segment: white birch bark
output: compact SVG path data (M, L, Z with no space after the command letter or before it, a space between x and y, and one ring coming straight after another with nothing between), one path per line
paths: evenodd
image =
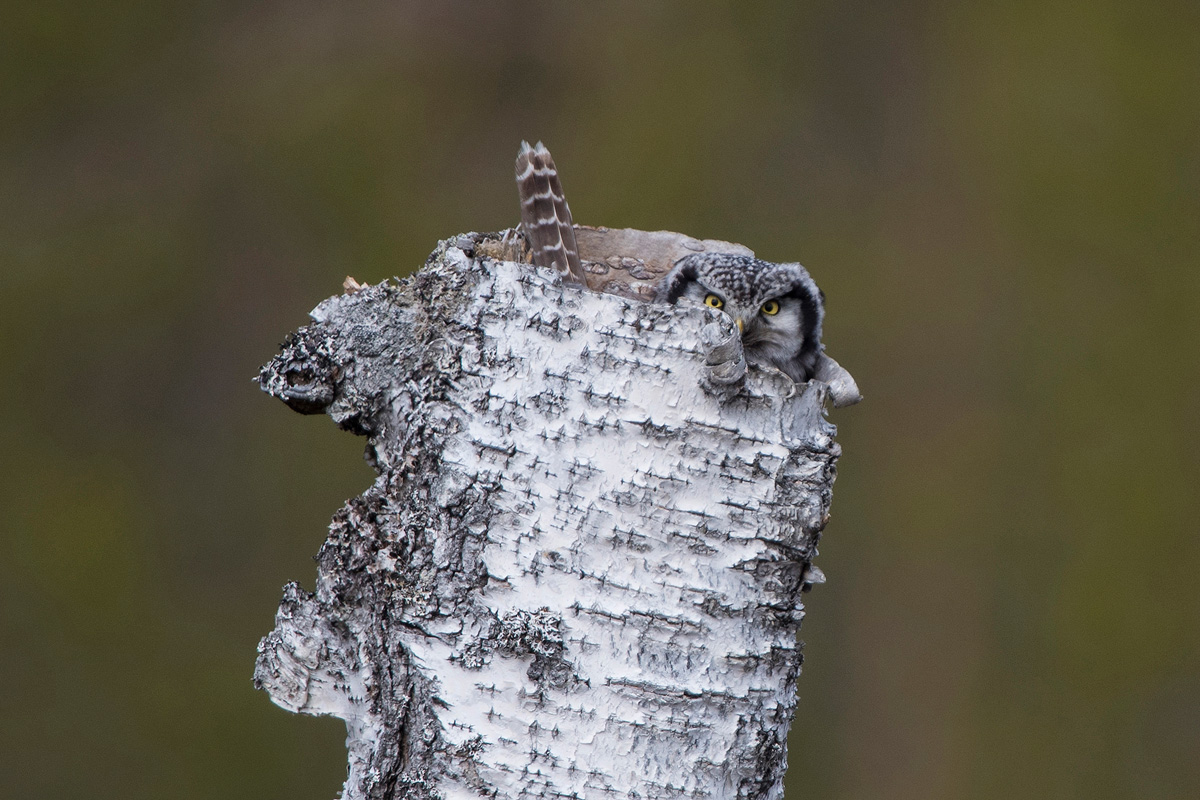
M741 352L728 317L709 309L677 308L561 286L547 271L483 255L508 252L495 238L473 235L442 243L421 272L398 285L368 287L325 301L262 374L263 387L303 412L326 411L343 427L368 436L368 455L380 474L373 487L338 511L320 555L315 593L288 585L273 630L260 644L255 680L284 709L345 719L350 762L343 798L779 798L801 658L797 637L818 536L826 520L839 449L823 414L826 385L796 386L778 371L750 367L742 379L728 371ZM714 330L730 352L710 365ZM634 279L627 294L646 293Z

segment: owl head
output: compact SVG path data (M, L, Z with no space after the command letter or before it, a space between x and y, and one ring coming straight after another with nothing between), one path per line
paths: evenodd
M810 379L819 356L824 296L805 269L798 263L777 264L742 255L702 253L681 258L658 286L657 301L705 305L722 311L732 317L740 332L748 361L774 365L798 382Z

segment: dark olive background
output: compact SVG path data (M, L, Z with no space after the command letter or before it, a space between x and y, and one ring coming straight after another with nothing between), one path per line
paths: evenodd
M807 657L790 754L788 798L1191 798L1200 796L1200 375L1200 5L1180 2L932 2L290 3L39 2L5 10L0 41L0 796L49 798L333 798L345 774L342 723L287 715L250 686L257 639L269 630L284 582L311 584L327 518L372 479L357 440L321 417L301 418L259 392L250 379L317 302L338 291L346 273L373 283L417 268L440 237L517 222L511 166L520 139L545 139L559 163L577 221L738 240L770 260L802 260L828 294L827 347L857 377L868 401L833 414L845 450L820 562L830 581L808 596Z

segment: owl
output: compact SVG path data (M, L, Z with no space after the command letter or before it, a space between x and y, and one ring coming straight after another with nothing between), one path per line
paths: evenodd
M806 270L798 263L777 264L742 255L710 253L699 253L681 258L659 284L656 300L667 303L690 302L721 310L732 318L741 334L745 356L749 362L774 366L799 383L812 379L822 352L820 339L824 312L824 296Z
M688 302L707 305L731 316L740 331L744 356L749 362L775 366L798 383L812 379L823 361L828 367L821 380L834 381L831 391L835 405L849 404L862 399L848 374L824 354L820 341L825 298L805 269L797 263L777 264L738 254L698 253L681 258L659 284L656 300L667 303ZM587 287L571 215L554 160L542 142L532 146L522 141L514 169L521 206L522 227L534 264L559 271L565 284Z

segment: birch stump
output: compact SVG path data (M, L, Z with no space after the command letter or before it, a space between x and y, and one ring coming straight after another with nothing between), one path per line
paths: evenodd
M739 246L659 233L579 229L589 282L606 293L563 287L556 276L520 261L520 237L473 234L442 242L419 273L396 284L360 287L321 303L261 374L262 388L304 413L327 412L340 427L368 437L367 456L379 474L375 484L336 513L319 554L315 593L288 584L272 630L260 643L254 681L283 709L345 720L349 765L342 798L780 798L800 666L801 593L820 573L810 566L827 513L839 450L822 410L830 387L818 381L798 386L777 370L737 367L741 347L730 320L718 311L642 303L679 248L749 252Z

